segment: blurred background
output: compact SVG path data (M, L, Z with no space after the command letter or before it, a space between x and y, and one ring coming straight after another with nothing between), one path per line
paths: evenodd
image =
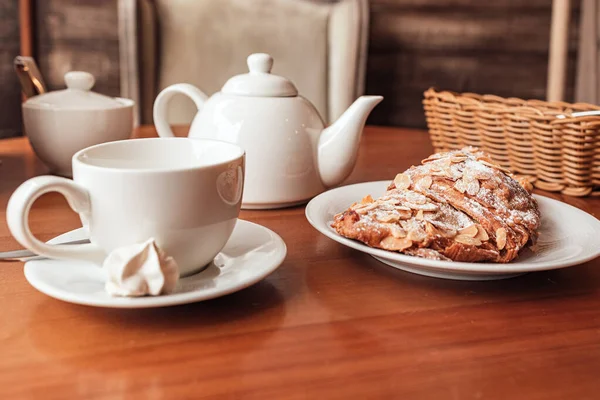
M358 0L354 1L316 0L103 0L0 0L0 138L22 135L20 108L21 92L13 66L13 58L20 54L34 56L50 90L64 89L63 74L72 70L89 71L96 77L95 91L109 95L135 98L139 103L139 122L151 123L151 102L159 89L179 81L194 83L209 95L220 88L231 74L246 72L245 59L252 50L273 52L275 60L274 72L289 76L322 113L335 117L337 93L352 85L350 97L362 93L383 95L386 99L373 111L368 124L425 128L422 104L423 91L432 86L440 89L542 99L546 96L552 0ZM580 0L569 3L564 101L575 101L581 9ZM175 122L184 123L190 112L174 116ZM337 78L340 71L351 76L347 84Z

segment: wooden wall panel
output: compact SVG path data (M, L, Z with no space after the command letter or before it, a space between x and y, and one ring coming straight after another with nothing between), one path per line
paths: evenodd
M421 103L423 91L432 86L444 89L541 99L545 97L551 4L551 0L370 0L371 22L367 76L367 92L385 95L385 100L374 111L368 122L375 124L420 127L425 126ZM98 78L95 90L110 95L120 95L117 0L34 0L36 34L35 55L50 89L64 88L63 74L69 70L82 69L92 73ZM4 51L0 52L0 80L11 79L12 84L2 86L17 93L17 81L13 78L11 49L19 49L13 36L18 27L5 22L0 29L0 45ZM573 94L580 1L574 0L571 22L567 100L573 100ZM0 0L2 15L16 14L16 0ZM18 113L18 107L12 102L13 114ZM4 121L0 127L8 126Z
M551 5L550 0L371 0L371 22L367 76L367 93L382 94L386 98L374 111L368 122L375 124L420 127L426 127L421 103L423 91L432 86L442 89L541 99L545 98ZM573 98L579 11L579 2L574 0L570 33L569 70L566 94L568 101Z
M22 131L21 116L21 95L18 79L13 69L13 61L15 56L19 55L20 46L19 37L18 10L18 2L15 0L0 0L0 138L10 137L20 135Z
M83 70L92 73L96 78L95 91L117 97L120 93L117 0L36 0L34 4L36 25L36 55L40 70L46 80L50 90L60 89L64 88L64 73L73 70Z

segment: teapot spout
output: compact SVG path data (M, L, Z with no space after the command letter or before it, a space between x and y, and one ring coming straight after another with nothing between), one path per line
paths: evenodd
M318 144L318 166L321 179L324 185L327 187L335 186L342 182L352 171L357 159L359 145L366 119L374 107L383 100L383 96L361 96L341 115L337 121L323 131L320 136Z

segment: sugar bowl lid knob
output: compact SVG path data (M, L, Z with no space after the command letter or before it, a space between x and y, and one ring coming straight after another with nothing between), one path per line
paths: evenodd
M88 91L94 86L95 82L94 76L90 73L82 71L72 71L66 73L64 77L67 88Z
M95 83L95 79L93 75L87 72L81 71L72 71L67 73L63 76L68 89L52 91L29 98L23 105L25 107L43 107L44 109L67 110L101 110L128 107L123 103L122 99L118 99L98 93L96 93L91 90Z

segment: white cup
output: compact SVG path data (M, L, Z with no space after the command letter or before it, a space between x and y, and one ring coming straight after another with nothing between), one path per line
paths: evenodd
M193 273L200 270L211 261L225 245L233 230L240 210L243 187L245 159L244 150L237 145L221 141L180 138L152 138L110 142L89 147L78 152L72 158L73 180L52 176L35 177L22 184L11 196L7 209L8 226L14 237L24 246L37 254L51 258L84 260L101 263L109 252L119 247L143 242L153 237L159 247L178 262L181 275ZM36 199L45 193L54 191L63 194L73 210L79 213L83 225L90 234L90 244L70 245L48 245L33 236L28 225L29 210Z

